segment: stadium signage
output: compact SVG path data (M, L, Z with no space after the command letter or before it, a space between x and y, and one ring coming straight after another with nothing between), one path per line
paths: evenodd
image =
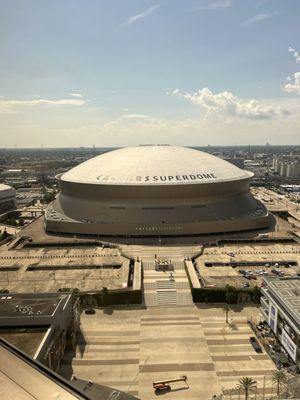
M278 310L274 303L270 302L269 311L269 325L275 334L277 331L277 324L278 314Z
M296 362L297 352L297 346L285 330L284 328L282 331L281 341L286 350L293 360L294 361Z
M144 176L137 176L134 178L128 178L127 181L130 182L134 181L135 182L150 182L148 183L155 182L169 182L198 181L203 179L208 180L213 179L217 179L217 176L213 173L198 173L196 174L188 174L183 175L179 174L173 175L166 175ZM97 175L97 180L105 182L120 180L115 177L110 177L106 175ZM120 179L124 181L124 178Z

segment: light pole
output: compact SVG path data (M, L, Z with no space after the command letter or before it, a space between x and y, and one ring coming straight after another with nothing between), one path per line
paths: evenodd
M257 385L257 381L254 381L255 385L254 387L255 389L255 400L257 400L257 392L258 388Z

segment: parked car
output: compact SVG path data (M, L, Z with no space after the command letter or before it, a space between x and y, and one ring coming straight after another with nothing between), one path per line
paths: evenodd
M246 275L246 271L241 269L239 271L240 274L245 275Z
M249 282L244 282L243 285L244 288L246 288L250 286Z
M250 279L257 280L257 277L254 275L250 275Z
M85 314L95 314L96 313L94 309L90 308L89 308L85 310Z
M252 345L254 349L257 353L262 353L262 349L256 338L253 336L249 338L250 342Z
M278 271L274 269L272 269L271 272L276 275L278 275Z

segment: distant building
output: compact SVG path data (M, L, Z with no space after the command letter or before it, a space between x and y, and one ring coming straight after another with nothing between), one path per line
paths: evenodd
M35 190L31 188L20 188L22 189L17 189L16 195L16 199L18 208L33 205L37 200L41 200L43 196L43 194L37 190Z
M29 294L4 294L0 295L0 336L22 350L34 359L38 360L53 370L57 370L64 353L66 346L74 346L77 331L79 326L79 302L75 301L73 295L66 293L31 293Z
M268 324L292 360L296 363L300 363L300 277L289 277L285 278L269 277L264 277L264 285L261 290L263 295L261 298L261 316Z
M4 176L20 176L20 174L23 174L27 172L26 170L22 169L8 169L2 172L3 177Z
M228 162L242 169L244 169L244 163L245 159L243 158L228 157L224 157L223 159Z
M300 176L300 156L275 156L273 159L273 166L274 172L278 174L283 177L292 178L299 178Z
M15 190L11 187L7 185L3 184L0 184L0 215L16 209L16 195Z

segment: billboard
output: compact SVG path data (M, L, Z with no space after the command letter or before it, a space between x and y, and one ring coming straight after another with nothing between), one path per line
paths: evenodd
M296 362L297 350L297 346L290 337L287 332L283 329L282 332L281 338L281 342L284 348L285 348L287 352L294 362Z
M269 309L269 325L275 334L276 334L277 330L277 324L278 314L278 310L274 303L273 304L270 300Z

